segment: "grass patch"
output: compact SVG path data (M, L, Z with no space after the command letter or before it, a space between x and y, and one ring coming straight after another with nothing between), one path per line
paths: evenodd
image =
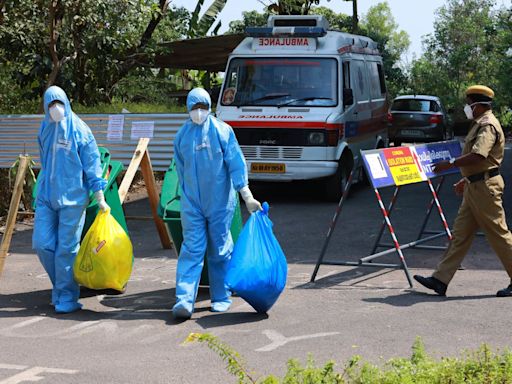
M212 335L194 333L189 335L185 342L199 342L204 343L224 360L227 371L236 377L238 383L279 384L451 384L467 383L476 384L512 383L512 352L508 350L494 352L488 345L482 345L477 351L464 351L460 357L450 357L435 359L427 354L421 338L417 338L412 347L412 355L407 358L394 358L379 366L363 361L360 356L354 356L342 365L338 365L332 360L319 367L310 355L305 365L294 359L288 360L286 373L282 378L272 375L259 377L247 368L244 360L238 353Z

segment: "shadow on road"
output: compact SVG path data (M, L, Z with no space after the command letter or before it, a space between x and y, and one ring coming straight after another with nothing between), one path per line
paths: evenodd
M86 306L80 311L69 314L56 314L50 302L51 290L42 290L4 295L0 295L0 307L5 309L0 309L0 318L44 316L60 319L83 321L116 319L121 320L137 320L144 319L169 321L171 314L171 308L174 303L175 289L169 289L131 294L113 295L105 295L106 290L98 291L83 288L81 298L97 297L99 303L108 308L104 310L94 311ZM196 301L209 300L208 292L200 293Z
M223 326L235 325L247 323L252 323L257 322L268 319L268 314L264 314L253 312L228 312L226 313L218 313L207 315L197 319L196 323L205 329Z
M361 299L365 302L386 304L398 307L407 307L422 303L439 302L452 302L474 300L479 300L497 298L494 294L466 296L450 296L446 297L417 291L410 291L397 295L393 295L381 298L367 298Z
M373 267L366 267L364 268L356 268L318 278L313 282L305 283L292 288L293 289L323 289L342 284L346 286L352 286L395 271L395 269L384 269Z

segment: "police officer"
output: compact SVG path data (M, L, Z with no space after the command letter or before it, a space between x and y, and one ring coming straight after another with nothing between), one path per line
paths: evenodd
M512 234L508 229L502 204L502 199L504 184L499 168L504 156L504 134L499 122L492 112L491 103L494 96L493 90L485 86L479 85L473 85L466 90L466 98L467 104L464 109L467 118L473 121L465 141L463 151L460 157L437 163L434 167L434 172L438 173L453 167L459 167L463 178L454 185L455 193L464 197L454 224L452 240L442 259L431 277L414 276L415 280L427 288L431 289L441 296L445 295L447 287L470 247L475 234L479 228L483 231L491 246L498 256L512 281ZM502 297L512 296L512 282L509 286L498 291L496 295Z

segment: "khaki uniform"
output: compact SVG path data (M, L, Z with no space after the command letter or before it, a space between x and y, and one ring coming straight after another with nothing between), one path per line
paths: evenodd
M483 231L489 243L500 259L511 279L512 279L512 235L508 229L502 202L504 183L501 175L489 178L487 174L485 179L471 183L467 182L464 191L463 200L454 223L453 238L441 261L432 276L448 285L465 256L470 247L475 234L479 228ZM481 155L487 159L472 166L460 167L461 174L465 177L488 171L499 167L503 159L505 142L503 131L499 122L490 110L474 120L466 139L462 154L475 153Z

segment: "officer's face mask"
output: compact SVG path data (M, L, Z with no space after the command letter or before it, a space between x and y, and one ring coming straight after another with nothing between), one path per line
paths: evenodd
M473 113L473 111L472 106L475 104L468 105L467 103L464 107L464 112L467 118L467 119L472 120L474 118Z
M63 120L65 116L65 109L63 105L58 103L49 108L49 114L51 118L54 122L59 122Z
M199 125L203 124L206 120L209 114L209 112L210 111L199 108L192 110L189 113L191 119L194 123Z
M491 105L491 102L476 102L469 105L467 103L464 107L464 111L467 118L467 119L471 120L474 119L473 109L476 104L489 105Z

